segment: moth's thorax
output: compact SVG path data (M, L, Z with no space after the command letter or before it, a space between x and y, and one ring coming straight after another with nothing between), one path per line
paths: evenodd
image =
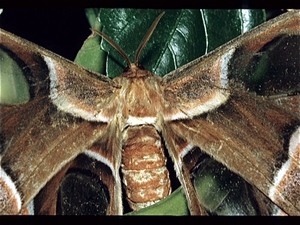
M154 124L158 117L160 112L161 112L162 102L161 88L160 87L161 77L155 76L150 72L146 70L138 70L136 77L131 75L135 72L131 70L129 72L125 72L120 76L114 79L117 84L122 87L120 91L120 106L122 107L119 112L122 114L122 118L124 119L126 124L131 125Z
M151 205L169 195L171 192L169 173L166 167L166 158L165 156L161 138L155 128L150 125L138 126L128 127L123 133L122 161L121 165L123 176L123 183L126 191L129 204L132 209L136 210Z

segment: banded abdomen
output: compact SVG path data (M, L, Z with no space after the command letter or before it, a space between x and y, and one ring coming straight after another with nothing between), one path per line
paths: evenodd
M123 176L123 182L126 192L129 205L134 210L138 210L154 203L169 195L171 192L169 173L166 167L166 159L161 138L155 128L150 125L143 125L141 126L129 126L123 133L123 139L124 141L122 151L122 161L121 165Z

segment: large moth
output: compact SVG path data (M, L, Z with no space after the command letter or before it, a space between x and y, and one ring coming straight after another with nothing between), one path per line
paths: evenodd
M41 198L41 213L57 213L56 194L60 183L66 182L63 177L72 175L69 171L79 168L86 171L101 179L109 191L109 203L105 211L109 214L122 214L120 168L123 170L123 177L129 200L134 204L142 196L141 206L154 202L170 192L168 174L164 166L163 147L165 145L173 161L177 175L184 188L191 214L207 214L197 196L190 175L193 165L201 156L201 152L205 152L242 177L275 203L283 212L293 215L298 215L300 210L299 201L299 123L299 50L299 29L300 19L299 12L291 12L272 20L210 53L160 78L141 68L135 63L128 62L130 68L117 78L111 80L104 76L91 72L33 44L1 30L1 47L16 59L25 69L32 84L32 99L27 103L15 106L1 105L1 210L3 214L16 213L25 208L45 185ZM239 81L239 73L254 69L255 62L267 52L269 47L278 54L271 62L285 68L282 80L286 86L267 86L269 97L251 94ZM281 52L289 53L282 58L276 59ZM243 71L239 65L251 65Z

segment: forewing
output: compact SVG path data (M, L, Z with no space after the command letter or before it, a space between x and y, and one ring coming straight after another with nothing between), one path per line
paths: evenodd
M165 121L173 120L185 118L190 118L212 110L225 103L228 99L231 92L246 81L256 81L260 79L256 74L273 66L273 70L263 85L258 87L246 86L246 88L253 88L253 91L265 90L264 94L270 94L273 90L273 86L268 86L270 79L274 79L272 73L286 73L278 79L276 89L281 88L285 84L285 92L292 89L299 81L299 64L293 64L299 57L300 11L293 11L285 14L267 22L260 26L244 34L206 55L195 60L164 76L162 82L163 96L165 106L163 114ZM289 76L290 83L286 83L287 74L294 74L294 77ZM292 63L286 60L287 57L292 59ZM263 66L258 66L258 59ZM250 74L246 74L247 70L251 70Z
M108 124L99 122L90 122L85 120L100 121L111 120L103 114L101 110L108 99L114 99L115 90L118 90L110 80L101 75L96 74L81 67L25 40L15 36L1 29L1 49L10 55L18 64L25 75L30 87L31 100L26 103L12 106L0 105L1 121L1 195L4 199L1 203L1 213L6 214L19 212L21 208L27 205L45 184L66 164L89 147L104 134ZM107 108L110 113L113 108Z
M0 31L1 39L1 47L10 54L17 58L18 62L27 67L28 77L34 76L32 81L34 85L42 85L35 82L38 80L44 82L48 81L50 86L49 93L46 93L52 101L60 110L71 114L74 116L82 118L86 120L102 122L107 122L112 120L112 116L117 106L115 98L119 91L119 87L112 80L105 76L88 70L74 63L36 45L30 42L1 29ZM38 92L38 87L34 89Z
M163 97L165 101L165 109L163 114L165 122L162 132L168 148L176 165L180 165L176 172L187 170L183 163L183 158L194 146L198 147L260 190L288 214L295 215L300 213L299 197L300 163L299 156L300 140L299 136L300 116L299 81L300 65L299 49L300 19L300 11L293 11L285 14L260 26L228 43L209 54L194 61L170 73L163 78ZM188 186L186 193L193 192ZM258 77L257 74L264 74L266 77ZM258 80L262 82L258 85L254 84ZM258 94L249 93L250 91Z

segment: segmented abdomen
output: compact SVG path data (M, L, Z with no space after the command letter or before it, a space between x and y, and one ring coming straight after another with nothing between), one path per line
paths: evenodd
M154 127L149 125L144 125L142 126L138 126L130 127L124 131L123 136L124 143L123 146L121 168L122 166L123 182L127 195L127 197L130 207L135 210L151 205L169 195L171 192L169 173L166 167L166 162L167 160L165 156L161 138Z

